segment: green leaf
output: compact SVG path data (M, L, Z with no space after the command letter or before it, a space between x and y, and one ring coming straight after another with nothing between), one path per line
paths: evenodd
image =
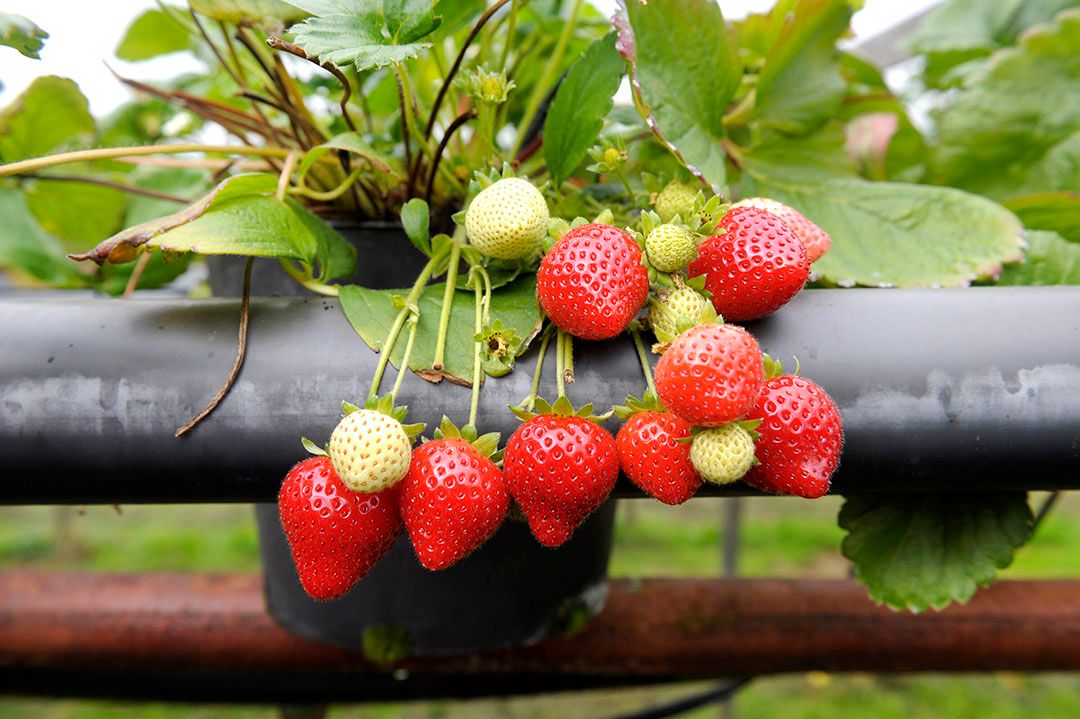
M967 602L979 587L993 582L998 570L1011 564L1015 550L1027 542L1031 532L1032 518L1025 493L1002 494L858 496L847 499L839 515L839 526L849 532L842 544L843 554L853 562L856 579L865 585L874 600L897 610L923 611L927 608L941 609L953 602Z
M225 180L204 197L172 215L129 228L104 241L91 251L72 259L119 263L131 261L142 247L203 254L225 254L292 259L310 263L318 258L324 239L314 234L310 222L296 203L279 201L274 195L278 177L270 174L253 173L233 176Z
M1065 11L1051 24L1039 26L1024 34L1018 47L998 51L989 62L988 71L981 74L939 118L939 146L931 161L933 180L997 198L1039 191L1080 189L1075 183L1080 181L1080 62L1080 11Z
M930 87L940 87L949 71L961 64L984 58L1000 47L1013 44L1022 31L1035 24L1048 21L1062 9L1078 6L1076 0L997 0L990 2L983 0L947 0L929 14L908 41L908 45L914 52L926 55L923 75Z
M788 133L804 133L823 123L836 113L845 94L846 82L840 73L839 56L835 46L837 39L847 30L852 10L847 0L798 0L790 10L781 15L783 24L773 46L769 50L758 79L755 101L755 116L763 124Z
M0 245L0 268L18 271L47 284L58 287L78 287L86 285L86 277L79 273L76 265L67 259L59 241L42 230L34 220L27 207L23 193L14 189L0 188Z
M431 3L389 2L392 11L389 19L382 13L378 4L368 0L355 3L336 2L325 0L306 0L297 5L313 12L313 16L290 29L295 36L294 42L312 57L344 67L351 64L359 72L398 63L417 56L431 44L414 42L434 30L437 24L406 14L405 6L426 5L430 13ZM397 32L391 32L386 21L391 19Z
M368 144L359 133L350 131L337 135L308 151L301 160L298 170L298 175L303 178L319 159L333 151L344 151L365 161L374 169L383 173L393 173L394 171L388 160Z
M39 180L33 180L23 184L27 205L42 228L62 241L69 251L80 251L110 236L121 228L127 207L127 196L118 190L93 184Z
M1055 232L1070 242L1080 243L1080 192L1047 192L1010 198L1002 203L1020 218L1026 228Z
M305 13L294 7L298 3L288 3L281 0L189 0L190 8L200 14L213 19L236 24L246 24L253 25L266 29L273 29L291 24L305 17Z
M400 295L403 290L374 290L354 285L341 287L340 298L342 309L359 336L374 350L379 351L397 313L390 298L396 294ZM472 292L457 292L452 307L445 354L443 374L456 383L470 385L473 370L474 330L474 297ZM535 298L535 276L522 278L493 292L491 299L491 316L521 337L531 338L539 329L542 319ZM444 282L425 287L418 304L420 317L409 367L418 372L432 372ZM390 360L399 367L405 344L404 340L398 340Z
M430 221L430 213L428 205L423 199L413 198L403 205L400 214L400 219L405 233L415 247L427 256L431 256L432 252L429 227Z
M440 19L434 14L434 3L430 0L383 0L383 14L389 36L396 43L410 43L431 33L440 26Z
M167 13L156 9L149 9L138 16L129 26L115 52L118 58L130 61L141 61L172 53L190 49L188 30Z
M620 28L619 51L630 64L636 103L660 141L697 177L719 191L726 182L723 115L741 80L742 68L718 4L710 0L652 0L646 6L632 1L626 5L630 26Z
M319 268L317 278L323 282L350 277L356 273L356 265L357 255L356 248L332 227L302 205L288 197L286 203L288 207L302 223L316 244L315 261Z
M795 138L778 133L764 133L760 144L742 156L745 171L740 182L741 194L746 197L768 193L773 178L780 178L787 184L807 185L826 181L831 179L856 177L855 163L845 150L845 128L839 123L828 123L809 135Z
M0 12L0 45L11 47L27 57L40 60L39 52L43 46L43 41L49 37L48 33L43 30L30 20L20 15Z
M1080 243L1069 242L1056 233L1036 230L1029 230L1026 234L1028 245L1023 263L1006 265L998 281L999 285L1080 285Z
M95 129L94 121L89 111L87 101L74 81L56 76L43 76L38 78L6 108L0 114L0 161L10 162L44 155L63 146L89 140Z
M773 181L757 185L760 192L793 206L831 234L831 250L814 265L814 271L829 282L844 286L862 285L907 287L964 285L976 279L996 275L1003 263L1021 259L1022 227L1014 215L990 200L954 189L908 184L832 178L821 183L789 184Z
M545 159L553 181L557 185L570 176L582 161L603 127L604 119L612 108L614 95L618 88L626 66L615 48L616 34L612 33L593 43L580 60L574 64L561 84L549 109L543 131Z

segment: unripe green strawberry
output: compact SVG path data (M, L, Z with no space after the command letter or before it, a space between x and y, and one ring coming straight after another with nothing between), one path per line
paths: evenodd
M679 215L685 219L692 213L698 189L695 185L673 180L657 194L654 204L654 211L666 222Z
M662 272L675 272L682 269L695 259L697 255L697 246L693 234L685 226L668 223L656 227L646 236L645 245L648 259L656 269Z
M705 480L717 484L728 484L736 481L745 475L753 463L755 446L751 434L736 422L700 432L693 438L690 454L691 463Z
M550 216L548 207L542 194L528 181L518 178L505 178L495 182L477 195L467 209L465 221L467 234L472 245L483 254L494 258L509 260L526 258L538 253L543 239L546 235Z
M669 342L679 335L679 320L683 319L692 325L696 325L710 321L715 315L710 301L691 287L684 287L663 294L649 305L649 319L658 340L662 342Z
M334 467L343 483L352 491L362 493L379 492L398 483L408 471L411 457L411 441L401 422L394 418L372 409L360 409L346 415L333 431L327 449Z

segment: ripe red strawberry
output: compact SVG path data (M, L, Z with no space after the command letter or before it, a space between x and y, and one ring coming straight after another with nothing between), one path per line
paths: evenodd
M541 412L555 412L535 415L525 421L510 438L504 451L503 466L504 475L512 496L524 514L535 537L544 545L554 547L566 542L578 526L608 497L618 477L619 465L615 440L609 432L586 416L592 411L591 404L575 414L566 398L561 398L552 408L540 399L537 404ZM530 414L514 410L521 418Z
M783 221L770 213L754 207L744 206L730 209L721 220L719 226L724 232L707 238L699 247L697 259L690 263L688 270L690 277L705 275L705 287L712 295L712 302L717 312L727 321L744 321L760 318L772 313L792 299L806 283L810 270L810 263L803 245Z
M754 404L764 383L764 375L761 352L757 342L747 331L738 326L714 323L698 325L680 335L662 356L655 367L655 382L660 399L669 410L690 424L696 426L713 427L728 423L746 414Z
M616 437L619 461L623 471L631 481L648 494L669 505L678 505L690 499L702 484L702 478L690 461L690 442L678 443L677 439L691 437L691 426L683 420L668 412L650 410L633 413L622 426Z
M831 244L831 239L826 231L795 209L778 201L767 198L756 197L745 199L736 203L731 207L751 206L770 212L780 218L803 244L810 262L815 262L827 253Z
M401 510L403 519L420 563L430 570L446 569L464 558L490 538L503 522L509 507L510 496L500 468L467 440L460 437L444 437L423 444L413 451L409 470L402 483Z
M764 491L810 498L819 498L828 491L831 477L838 465L843 441L841 419L835 404L820 386L803 377L786 375L768 379L757 402L748 415L748 419L760 419L761 423L756 429L760 436L756 444L756 457L760 463L749 471L745 478L748 483Z
M278 503L280 517L302 585L307 593L314 599L332 599L345 593L383 557L402 530L399 512L399 495L397 486L371 495L351 492L339 478L328 456L318 456L301 461L290 470L279 492Z
M643 263L641 249L629 235L614 226L594 223L572 228L559 240L543 259L538 271L537 298L542 309L555 325L572 335L587 340L609 339L622 332L643 306L648 296L649 286L648 272Z

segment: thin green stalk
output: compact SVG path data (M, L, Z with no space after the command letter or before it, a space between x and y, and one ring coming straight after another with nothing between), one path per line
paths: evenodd
M362 167L356 167L350 173L336 188L325 192L310 189L305 186L295 186L288 191L293 194L298 194L309 199L321 202L331 202L347 192L360 175L363 169Z
M655 394L656 391L651 369L640 333L638 329L632 329L631 332L646 382L648 390Z
M497 68L506 68L510 48L514 43L514 38L517 30L516 23L518 12L520 8L519 0L512 0L511 10L509 12L508 28L500 59Z
M556 372L557 394L559 398L565 396L565 343L566 334L558 328L556 340L556 357L557 365Z
M409 362L414 343L415 337L417 333L418 319L417 313L410 313L407 323L409 326L406 345L397 375L391 393L392 402L395 401L404 378L408 371L409 367Z
M476 264L475 268L482 278L484 285L483 320L483 325L486 326L490 325L490 317L491 301L493 290L490 277L485 268Z
M622 183L627 191L629 197L632 201L635 199L636 195L624 171L620 168L615 170L615 173Z
M436 267L447 255L448 250L444 249L432 256L422 269L409 294L405 299L404 306L398 313L386 337L372 381L369 396L373 397L377 395L385 369L400 331L408 316L416 306L420 296Z
M575 381L574 376L573 335L566 334L564 341L564 351L565 355L564 362L564 379L567 384L571 384Z
M541 337L541 343L538 352L537 361L529 395L518 405L524 408L531 411L535 405L535 401L538 395L540 379L541 379L544 360L549 342L553 333L552 330L555 325L548 325Z
M477 274L473 272L472 281L474 288L474 327L475 337L474 344L472 392L468 425L476 426L479 396L482 379L481 346L483 340L481 336L483 329L483 282L477 278Z
M562 32L539 81L534 87L527 103L525 111L519 124L517 136L513 150L509 156L516 157L521 149L521 144L544 98L547 94L553 82L577 23L583 4L583 0L574 0L569 18L564 25Z
M198 152L210 154L226 154L247 155L271 158L286 158L292 150L278 147L232 146L213 145L189 143L177 143L179 144L90 149L57 154L0 165L0 177L11 176L33 172L42 169L71 163L163 154L174 154Z
M446 284L443 297L437 335L434 361L432 366L434 370L438 371L442 370L444 364L446 343L459 268L462 245L457 239L462 230L462 226L457 227L452 246L446 278Z
M334 285L329 285L314 279L311 275L300 270L293 265L291 261L281 258L280 263L283 269L290 277L309 290L318 294L326 296L335 297L339 297L339 287Z

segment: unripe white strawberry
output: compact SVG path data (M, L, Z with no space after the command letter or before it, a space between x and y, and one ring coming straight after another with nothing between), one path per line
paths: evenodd
M654 202L654 209L664 222L669 221L677 215L681 216L685 221L693 211L695 201L698 190L697 186L676 180L672 180L669 184L662 189L657 195Z
M675 272L685 267L697 257L697 246L693 234L684 226L669 223L656 226L647 236L645 242L646 252L650 261L654 267L662 272Z
M736 481L745 475L752 465L754 458L754 441L750 433L736 422L703 431L694 436L691 447L690 456L691 463L705 480L717 484L728 484Z
M694 326L713 319L715 315L710 302L702 295L691 287L683 287L676 290L665 293L655 301L650 303L649 319L657 338L663 341L672 341L679 333L678 329L680 318Z
M334 468L345 485L352 491L362 493L376 493L397 484L407 473L411 458L411 441L400 421L383 413L369 409L360 409L345 416L333 431L327 449Z
M814 262L821 258L828 250L831 244L831 240L828 234L820 227L811 221L804 215L793 208L778 201L768 198L755 197L742 200L734 204L732 208L747 206L764 210L778 217L803 244L810 262Z
M550 213L546 202L539 190L526 180L518 178L505 178L497 181L477 194L467 209L465 221L467 234L472 245L482 253L493 258L509 260L526 258L538 253L543 239L546 235Z

